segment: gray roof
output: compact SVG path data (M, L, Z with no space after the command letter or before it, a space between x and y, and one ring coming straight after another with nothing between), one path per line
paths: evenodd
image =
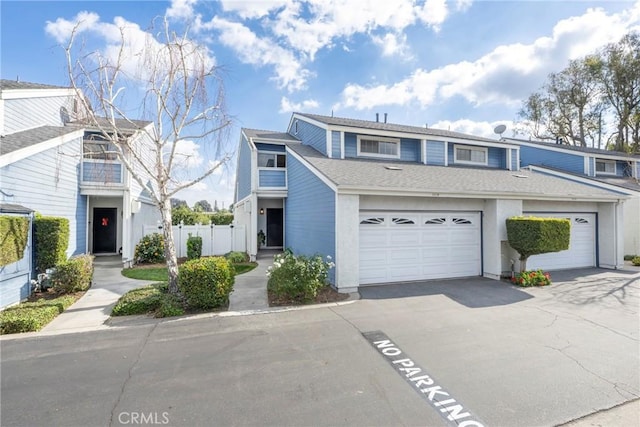
M294 137L287 133L275 131L265 130L252 129L248 128L242 128L242 130L248 138L254 138L261 139L259 138L267 139L271 139L289 141L298 141L298 139Z
M558 144L551 142L513 138L502 138L506 142L513 142L518 143L523 142L538 145L544 147L551 147L591 154L601 155L614 156L626 159L632 158L633 159L640 159L640 154L636 154L634 155L616 151L601 149L590 147L584 147L565 144Z
M0 90L23 89L70 89L67 87L59 86L44 84L18 81L16 80L0 79Z
M630 177L596 177L591 179L597 181L616 186L635 191L640 193L640 182L634 178Z
M80 130L77 128L50 126L43 126L36 128L27 130L3 136L0 137L0 155L8 154L14 151L34 145L45 141L71 133Z
M33 211L33 210L20 205L2 202L0 202L0 213L12 213L27 214L35 211Z
M528 170L512 171L498 169L446 166L429 166L417 163L355 159L329 159L309 146L298 143L288 143L288 147L307 161L322 174L337 186L338 190L353 187L375 191L429 193L436 193L440 195L457 195L461 194L474 195L498 194L508 197L516 197L526 199L553 198L566 200L571 198L594 199L617 199L625 196L617 193L542 173ZM384 166L395 166L401 170L389 170Z
M299 113L294 113L300 116L306 117L328 125L342 126L367 129L376 130L380 130L418 134L427 136L456 138L487 142L498 142L497 140L445 130L422 127L372 121L319 115L315 114Z
M115 123L116 127L121 130L137 130L142 129L152 123L151 121L137 120L128 120L119 118L115 118ZM97 126L94 126L93 122L88 119L69 122L68 125L79 127L88 128L97 128ZM110 127L110 122L107 118L101 117L96 117L97 121L100 126L105 127Z

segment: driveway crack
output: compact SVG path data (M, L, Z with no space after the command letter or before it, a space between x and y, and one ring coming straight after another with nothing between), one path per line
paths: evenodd
M161 322L157 322L149 331L145 337L141 347L137 354L136 358L129 368L127 377L123 383L119 394L113 407L112 408L110 416L109 425L111 427L114 421L114 417L116 409L119 405L125 390L128 383L132 377L132 373L134 369L140 361L141 355L145 348L151 335L155 330L160 323Z

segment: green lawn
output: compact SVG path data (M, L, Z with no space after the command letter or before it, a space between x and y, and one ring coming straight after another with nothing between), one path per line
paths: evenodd
M168 279L167 271L166 267L135 267L133 268L123 269L121 274L126 277L139 280L148 280L156 282L166 282ZM236 275L242 274L252 270L257 266L257 263L244 263L230 264L234 267Z

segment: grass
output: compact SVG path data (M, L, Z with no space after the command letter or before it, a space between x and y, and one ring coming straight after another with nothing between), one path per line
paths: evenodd
M27 332L35 332L40 330L71 305L83 294L81 293L60 296L56 298L47 298L41 297L33 301L26 302L7 308L0 313L0 334L7 334Z
M122 275L128 278L140 280L147 280L157 282L164 282L168 281L168 276L166 266L146 266L144 267L137 267L125 269L122 270ZM258 265L254 262L247 262L245 263L239 263L231 264L234 269L236 275L242 274L252 270Z

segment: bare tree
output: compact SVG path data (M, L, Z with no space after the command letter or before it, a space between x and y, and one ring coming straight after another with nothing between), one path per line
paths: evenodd
M232 154L223 150L226 133L230 120L225 110L223 84L219 69L210 59L206 47L196 43L188 37L188 30L181 35L171 30L166 20L162 19L160 31L155 35L148 34L144 43L127 39L127 28L120 27L119 42L103 52L99 51L84 52L85 48L79 39L80 23L75 26L64 49L66 56L70 83L84 109L86 125L96 129L113 145L115 153L130 174L148 193L161 214L169 281L169 293L178 293L177 281L178 273L177 257L172 231L171 202L176 193L206 178L228 161ZM185 164L186 159L177 147L181 141L195 141L203 149L213 154L213 158L197 177L188 176ZM145 127L138 119L150 120L154 125ZM134 98L133 104L128 104L128 95Z

